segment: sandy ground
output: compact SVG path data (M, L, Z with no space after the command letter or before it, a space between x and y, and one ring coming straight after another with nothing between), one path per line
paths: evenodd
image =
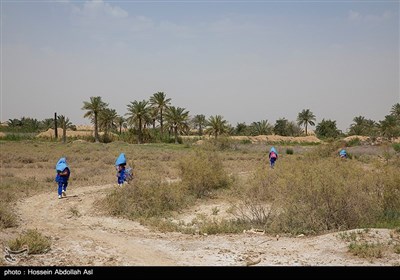
M95 198L106 194L107 189L116 187L112 185L74 188L70 187L67 198L58 199L55 191L38 195L19 201L16 206L22 229L35 229L52 239L51 251L41 255L15 256L16 262L4 265L21 266L179 266L343 266L400 266L400 255L388 252L381 258L370 260L354 256L348 252L348 242L339 237L338 232L312 237L279 237L250 232L234 235L187 235L179 233L161 233L152 231L136 222L119 218L101 216L93 209ZM386 229L371 229L368 233L370 239L381 242L389 241L392 230ZM0 239L4 241L7 236L11 236L14 229L8 229L0 233ZM203 212L208 213L214 208L219 206L217 202L215 205L206 205ZM188 210L188 217L201 210L197 206L196 210Z

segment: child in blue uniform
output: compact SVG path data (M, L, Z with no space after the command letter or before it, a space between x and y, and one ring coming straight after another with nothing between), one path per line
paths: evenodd
M345 149L344 148L340 150L339 154L340 158L346 159L347 157L347 153Z
M273 146L270 150L269 154L270 166L272 168L274 168L275 162L278 158L278 153L274 147Z
M68 185L68 181L70 176L70 170L65 157L61 157L63 158L60 158L56 165L56 170L57 174L55 180L58 184L58 198L61 199L61 198L66 196L66 190Z
M124 153L121 153L117 159L115 164L117 169L117 180L118 186L122 186L125 181L125 174L126 162L126 158Z

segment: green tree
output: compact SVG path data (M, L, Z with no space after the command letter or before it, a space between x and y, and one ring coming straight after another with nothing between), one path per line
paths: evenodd
M381 120L379 125L381 133L381 134L386 137L390 140L391 138L396 137L400 135L400 127L397 123L397 120L395 116L393 115L386 115L384 120L382 122Z
M100 112L106 108L107 108L108 104L102 101L102 99L99 95L95 97L90 97L90 102L84 101L84 106L83 104L82 110L87 110L87 111L84 115L85 118L90 118L92 123L94 124L94 132L95 140L98 144L99 140L98 127L98 116Z
M303 132L302 128L296 123L293 121L289 121L286 126L286 130L288 135L291 136L300 136Z
M319 124L318 122L316 129L316 133L317 137L322 138L336 138L340 135L341 131L337 129L336 122L337 121L329 120L330 119L327 120L323 119Z
M261 120L263 121L254 122L250 125L251 129L251 135L255 136L260 135L268 135L272 134L273 128L268 122L268 120Z
M122 116L117 116L116 120L115 120L119 130L119 131L120 136L122 132L122 128L127 128L127 126L126 119Z
M203 129L206 125L207 123L205 115L201 114L197 115L195 115L192 120L195 129L198 129L198 133L200 137L201 136L203 135Z
M314 126L315 124L314 122L316 119L315 115L308 109L304 109L299 113L297 118L297 122L299 126L304 125L305 129L305 134L307 137L307 129L308 125Z
M277 120L276 121L273 130L276 135L287 136L289 135L288 128L288 120L285 118L281 118Z
M248 135L251 133L248 131L252 129L248 126L247 126L245 122L241 122L243 123L237 123L237 124L233 131L234 135L239 135L241 136Z
M397 103L393 105L390 112L392 116L393 115L396 118L399 123L400 126L400 103Z
M67 119L64 115L58 115L57 117L57 121L59 125L62 129L63 130L63 134L62 138L63 143L66 143L66 132L68 128L72 128L74 127L70 121L68 117Z
M170 98L166 98L166 94L163 92L156 92L150 98L150 103L151 107L155 108L157 113L159 113L160 119L161 139L163 136L163 114L164 110L166 110L170 104L171 100Z
M354 117L353 122L350 127L349 135L365 135L366 126L365 128L366 121L365 117L361 116L356 116L358 117Z
M208 128L207 129L207 133L212 134L213 134L216 139L217 139L218 135L220 135L224 133L228 130L228 125L226 119L225 121L221 115L217 115L215 116L210 116L207 123Z
M188 111L184 108L172 106L169 106L166 111L165 113L165 117L168 124L168 127L173 130L174 134L175 142L177 145L178 141L178 134L183 132L189 129L188 120L189 122L189 111Z
M127 121L129 125L134 127L136 128L138 132L138 136L137 138L138 144L141 144L143 139L142 134L143 126L146 125L146 121L150 118L149 116L150 112L150 108L148 105L148 101L143 100L139 102L138 101L130 102L132 103L127 106L128 108L128 112L126 115L128 116Z
M103 132L104 130L105 137L107 137L109 132L115 130L117 127L117 117L118 117L117 113L115 109L106 108L100 112L99 115L99 127Z

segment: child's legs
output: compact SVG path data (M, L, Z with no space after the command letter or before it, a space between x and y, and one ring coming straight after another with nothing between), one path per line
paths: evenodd
M271 158L270 161L271 166L274 166L276 158Z
M63 184L62 188L63 186L63 191L66 191L68 184L68 182L63 183Z
M124 173L121 172L118 177L118 184L123 184L124 182Z
M63 183L62 182L58 182L58 195L62 195L63 185Z

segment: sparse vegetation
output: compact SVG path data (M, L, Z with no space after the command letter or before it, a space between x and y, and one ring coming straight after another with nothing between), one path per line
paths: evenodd
M8 247L13 251L17 251L21 250L25 247L29 248L28 249L28 254L40 254L45 253L49 251L51 247L51 240L47 237L43 235L36 229L28 229L28 230L15 239L8 242Z
M212 220L203 219L201 224L208 229L206 233L226 231L232 233L235 224L239 229L262 228L268 233L315 234L330 231L382 225L392 228L400 226L400 181L394 155L390 160L391 164L386 165L378 164L380 158L374 154L366 155L362 160L340 161L336 153L343 143L337 142L312 146L306 148L278 146L282 150L296 150L296 156L287 157L283 154L274 170L268 168L265 145L233 143L224 136L208 142L213 146L179 145L162 143L147 145L129 145L123 142L101 143L73 142L65 145L55 142L1 142L2 147L0 197L0 219L2 228L16 226L16 219L13 215L12 203L17 197L28 196L51 189L56 192L54 164L60 156L67 156L72 169L70 187L107 184L115 181L114 159L123 150L130 160L130 166L134 166L135 180L133 185L111 191L102 202L96 205L111 215L127 217L138 220L145 224L157 224L162 228L186 232L190 231L188 227L178 226L164 220L176 212L191 206L194 201L216 197L235 201L231 208L234 219L223 221L219 219ZM72 216L80 216L77 207L69 209ZM218 207L208 214L220 217ZM175 178L173 182L167 182L164 178ZM24 173L15 172L23 167ZM372 169L365 173L365 166ZM237 174L249 174L242 178ZM214 230L220 221L221 226Z

